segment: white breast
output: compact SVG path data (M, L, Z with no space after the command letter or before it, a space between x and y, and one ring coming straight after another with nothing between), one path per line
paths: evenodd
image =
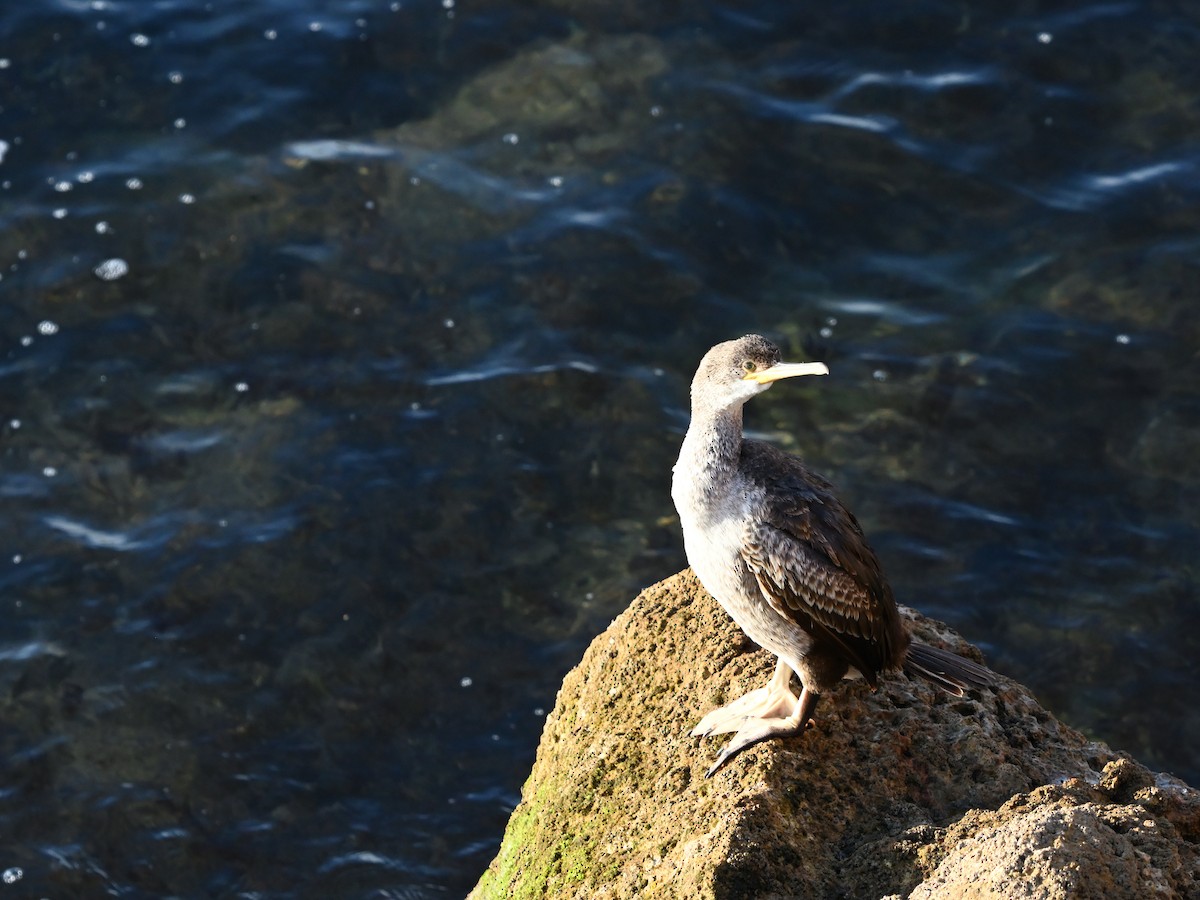
M736 511L742 504L725 502L714 505L695 496L694 489L676 477L673 487L673 497L680 515L686 553L689 563L704 586L752 640L784 659L795 669L801 657L807 653L811 640L801 629L774 611L761 595L756 580L743 561L740 550L745 532L743 517Z

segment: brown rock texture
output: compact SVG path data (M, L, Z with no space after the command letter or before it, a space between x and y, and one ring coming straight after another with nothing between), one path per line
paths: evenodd
M875 693L861 683L846 683L824 700L815 727L797 738L772 741L747 750L708 781L702 776L727 735L701 740L687 734L706 711L766 682L775 660L749 642L688 570L645 590L595 641L565 680L545 727L534 767L496 857L470 896L474 898L865 898L1069 898L1200 897L1200 794L1174 778L1155 774L1058 722L1022 686L1001 677L997 690L959 699L901 675L889 676ZM979 653L941 625L904 609L916 636L976 657Z

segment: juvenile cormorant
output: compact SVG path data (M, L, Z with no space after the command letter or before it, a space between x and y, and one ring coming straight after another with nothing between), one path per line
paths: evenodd
M829 374L824 363L781 363L779 348L761 336L753 335L716 345L703 357L691 386L691 421L674 470L672 495L681 520L687 559L701 582L752 640L779 657L770 684L706 715L691 733L697 736L737 732L707 773L709 777L742 750L767 738L799 734L811 719L820 696L846 677L863 677L873 689L881 673L900 669L920 675L954 694L995 683L990 670L955 654L911 639L900 617L889 584L855 517L841 503L830 484L795 458L766 443L742 438L743 404L781 378ZM789 685L794 671L803 688L798 698Z

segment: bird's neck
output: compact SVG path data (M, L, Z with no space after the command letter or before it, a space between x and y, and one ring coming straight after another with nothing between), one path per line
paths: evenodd
M673 494L678 505L681 500L694 507L700 507L717 501L736 474L742 443L742 407L713 411L693 410L692 419L685 437L674 472Z

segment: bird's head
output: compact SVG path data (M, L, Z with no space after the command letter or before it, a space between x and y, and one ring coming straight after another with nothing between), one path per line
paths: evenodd
M712 409L725 409L741 405L779 380L802 375L827 375L828 370L824 363L782 363L779 347L760 335L748 335L741 338L719 344L710 349L702 359L692 384L692 407L702 406Z

